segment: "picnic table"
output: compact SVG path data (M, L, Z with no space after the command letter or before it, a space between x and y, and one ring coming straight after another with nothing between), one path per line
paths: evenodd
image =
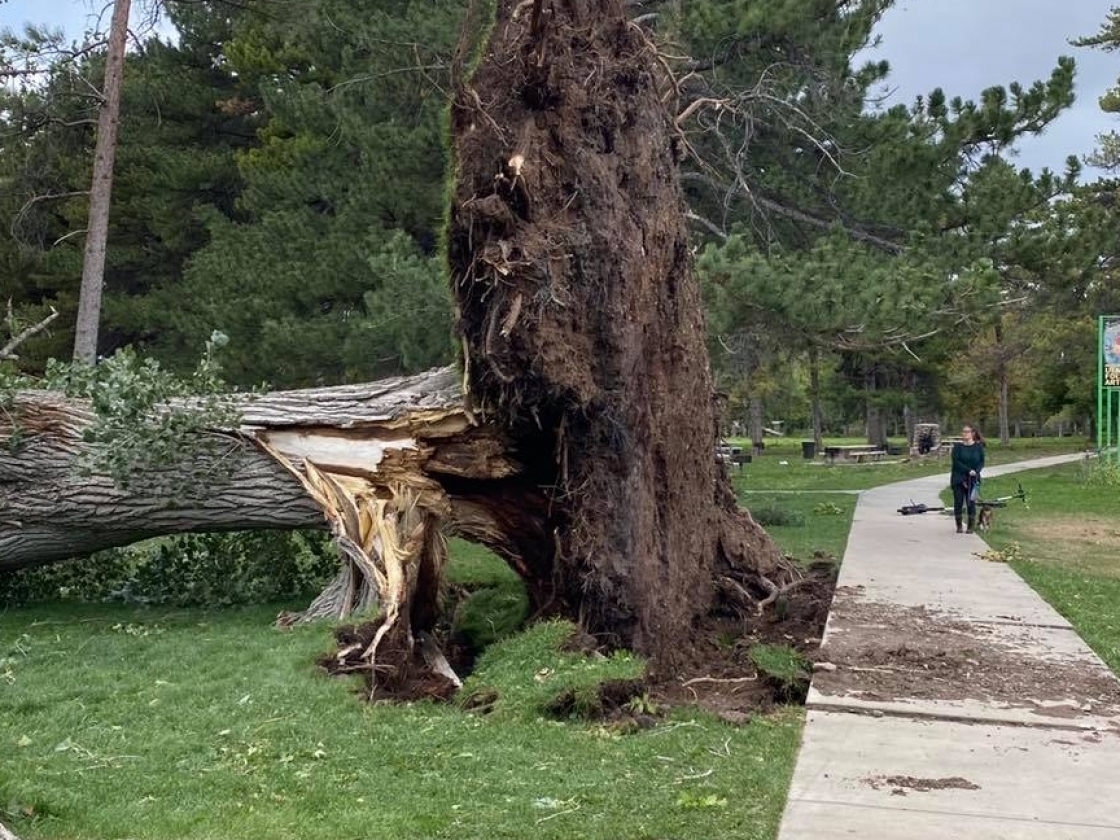
M859 464L869 460L874 461L880 460L888 454L886 450L873 445L825 445L824 452L826 459L830 464L834 464L838 458L845 461L854 461Z
M745 463L750 463L752 459L751 453L744 453L742 447L724 444L717 447L716 455L717 459L726 463L740 468Z

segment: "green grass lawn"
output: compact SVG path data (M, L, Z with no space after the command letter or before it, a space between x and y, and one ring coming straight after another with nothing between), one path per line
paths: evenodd
M16 608L0 614L0 819L28 840L39 838L161 838L456 838L601 838L605 840L672 838L773 838L782 811L801 727L801 711L789 708L736 729L700 712L678 711L653 730L623 735L597 723L550 720L543 708L562 690L640 673L643 663L625 654L601 661L557 651L571 627L547 623L508 637L486 650L463 694L485 687L498 691L496 708L485 716L450 705L369 706L357 697L355 683L326 677L312 663L331 646L330 629L322 626L280 632L270 626L279 606L213 612L68 605ZM511 579L503 566L458 544L455 577L500 597Z
M739 468L731 468L732 482L739 491L790 490L862 490L888 483L949 471L949 456L897 463L841 464L830 466L818 459L809 461L802 458L800 440L794 439L768 440L764 454ZM1015 440L1006 449L990 442L987 448L987 462L991 465L1082 451L1086 445L1084 438L1031 438ZM857 440L829 439L826 443L861 443ZM738 442L749 446L749 442Z
M802 561L810 561L818 553L839 560L843 555L857 499L857 495L820 492L808 492L793 494L777 494L762 492L739 493L740 504L749 509L778 544L784 553Z
M1014 492L1020 480L1028 493L1029 507L1014 502L1007 508L996 511L995 528L985 537L993 547L1010 555L1021 554L1023 559L1012 562L1016 571L1066 618L1093 649L1120 675L1120 484L1105 484L1100 466L1075 464L984 481L984 497L994 497Z
M802 560L810 560L817 551L841 559L845 547L857 498L849 492L949 471L949 458L893 463L828 466L819 461L808 461L802 458L800 440L780 439L767 444L765 454L740 468L731 468L731 476L740 504L752 511L765 526L785 553ZM1082 439L1037 438L1017 440L1008 447L989 446L988 463L997 464L1080 451L1085 447ZM859 443L853 439L831 440L827 443Z

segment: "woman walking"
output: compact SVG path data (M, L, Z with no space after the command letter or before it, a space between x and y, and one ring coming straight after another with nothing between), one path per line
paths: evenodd
M979 486L981 473L985 462L984 442L982 436L971 425L965 424L962 429L962 442L954 443L951 456L952 465L950 481L953 494L954 512L957 533L962 533L962 512L966 505L968 514L967 533L974 533L976 521L976 499L973 489Z

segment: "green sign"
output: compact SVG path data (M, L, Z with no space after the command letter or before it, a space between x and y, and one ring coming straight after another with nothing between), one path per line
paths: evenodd
M1101 319L1101 347L1103 366L1103 386L1113 388L1120 387L1120 317L1106 317Z
M1114 461L1120 459L1120 316L1100 316L1099 321L1098 389L1097 431L1097 447L1100 455Z

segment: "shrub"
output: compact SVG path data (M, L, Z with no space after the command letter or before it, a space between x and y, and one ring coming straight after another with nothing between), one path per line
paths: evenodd
M87 602L114 600L129 603L176 606L219 607L242 604L304 599L319 592L337 568L338 557L326 534L315 532L252 531L186 535L158 540L128 548L100 552L86 559L0 574L0 604L11 605L60 600Z
M136 561L130 549L112 549L79 560L19 570L12 572L0 572L0 605L11 606L37 602L67 600L86 602L105 601L128 580Z
M805 522L805 516L801 511L791 510L775 507L750 508L750 512L754 520L764 527L777 526L803 526Z

